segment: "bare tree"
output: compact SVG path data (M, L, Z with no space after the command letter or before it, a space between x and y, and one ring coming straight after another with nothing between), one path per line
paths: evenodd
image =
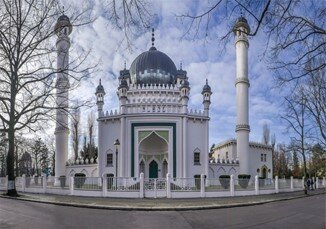
M7 133L8 139L7 172L9 180L8 185L8 195L18 195L15 188L14 163L15 141L15 136L17 132L26 131L34 132L43 130L47 128L46 121L54 118L53 111L57 109L65 109L68 113L70 108L66 107L58 106L55 101L55 85L56 73L62 73L69 74L71 86L71 89L75 88L79 81L91 70L85 66L85 61L88 53L82 53L71 59L69 65L57 70L55 65L56 61L56 53L54 37L55 37L54 25L61 14L58 0L33 1L27 0L2 0L0 4L0 116L0 131ZM74 12L71 9L71 22L75 27L90 21L86 16L88 11Z
M262 143L266 145L268 145L270 142L270 128L268 124L266 123L264 123L263 128L263 132Z
M102 0L101 3L103 4L105 11L105 15L116 28L124 33L124 39L130 49L131 45L132 39L134 35L139 35L139 33L149 29L152 21L153 16L151 11L152 7L151 3L147 0Z
M318 131L320 137L316 140L326 148L326 86L325 69L310 74L306 84L302 90L303 95L306 101L305 105L308 111L312 117L314 121L314 125Z
M74 112L72 116L71 122L71 126L72 142L74 154L74 160L76 161L78 157L79 150L80 128L80 110L78 107Z
M226 42L231 37L233 27L235 20L243 13L247 18L251 28L248 36L256 36L259 32L266 35L265 43L266 49L264 54L268 54L267 59L270 63L270 67L275 70L275 74L281 83L287 82L305 77L308 73L304 68L309 61L314 63L308 72L314 72L325 68L325 61L319 62L313 61L317 58L321 57L325 60L325 50L326 46L325 37L326 33L325 28L325 1L287 0L261 0L263 1L251 0L244 1L236 0L216 0L209 2L202 12L197 12L193 14L186 13L186 14L177 15L185 26L185 35L191 35L195 38L209 36L213 24L229 21L229 30L223 35L213 34L214 37L219 36L220 40Z
M302 93L297 93L299 94L295 94L290 98L286 98L287 111L281 118L286 121L288 130L291 134L291 147L293 151L300 152L303 160L304 172L304 176L307 177L307 163L306 165L307 157L307 151L309 147L307 146L308 142L312 135L311 130L312 130L311 125L309 121L309 116L306 107L306 101Z

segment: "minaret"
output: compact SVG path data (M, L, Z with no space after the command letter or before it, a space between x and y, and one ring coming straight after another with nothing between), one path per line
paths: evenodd
M127 81L124 79L123 78L120 82L120 84L118 88L118 92L117 93L119 98L120 104L120 112L121 114L125 114L126 112L127 93L128 89L129 89Z
M249 120L249 86L250 86L248 78L248 53L249 43L246 35L250 33L250 28L245 18L241 16L237 21L233 29L235 36L236 58L236 80L235 84L236 88L236 95L237 117L236 127L237 149L237 156L239 159L240 170L239 174L249 174L249 164L250 160L249 149L249 135L250 131Z
M180 88L181 94L180 92L182 107L182 112L183 114L187 114L188 112L188 105L190 90L189 83L187 79L184 79L182 83L181 84Z
M203 88L202 93L203 97L204 113L205 116L209 116L209 109L211 102L211 94L212 96L211 88L208 84L208 80L206 78L206 83Z
M70 38L69 37L72 31L72 26L68 17L63 14L58 19L54 28L55 32L58 37L56 42L57 54L57 69L56 92L56 102L58 108L56 112L55 147L55 176L57 177L65 175L65 167L68 156L68 137L69 133L67 109L69 105L69 98L68 91L70 86L68 77L69 59Z
M103 115L103 111L104 99L105 93L104 88L101 83L101 78L99 81L99 85L97 86L95 94L97 98L96 103L96 104L98 108L98 117L104 116Z

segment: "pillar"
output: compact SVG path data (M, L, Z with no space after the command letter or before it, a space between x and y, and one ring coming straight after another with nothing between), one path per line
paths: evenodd
M279 193L279 187L278 176L275 176L275 192L278 193Z

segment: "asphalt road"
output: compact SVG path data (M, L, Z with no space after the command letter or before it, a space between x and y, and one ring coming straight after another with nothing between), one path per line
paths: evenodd
M317 195L310 197L246 207L231 208L211 210L191 211L160 211L162 212L104 210L68 207L15 200L0 198L0 228L18 228L27 229L32 228L36 229L40 228L44 229L79 228L95 229L106 228L118 229L123 228L162 228L164 229L189 228L275 228L279 229L304 228L325 229L325 195Z

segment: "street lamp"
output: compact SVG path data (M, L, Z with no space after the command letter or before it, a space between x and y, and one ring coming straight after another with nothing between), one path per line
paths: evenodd
M118 149L120 145L119 139L117 139L114 141L114 145L116 146L116 158L115 156L116 160L116 178L118 175L117 176L118 172Z

